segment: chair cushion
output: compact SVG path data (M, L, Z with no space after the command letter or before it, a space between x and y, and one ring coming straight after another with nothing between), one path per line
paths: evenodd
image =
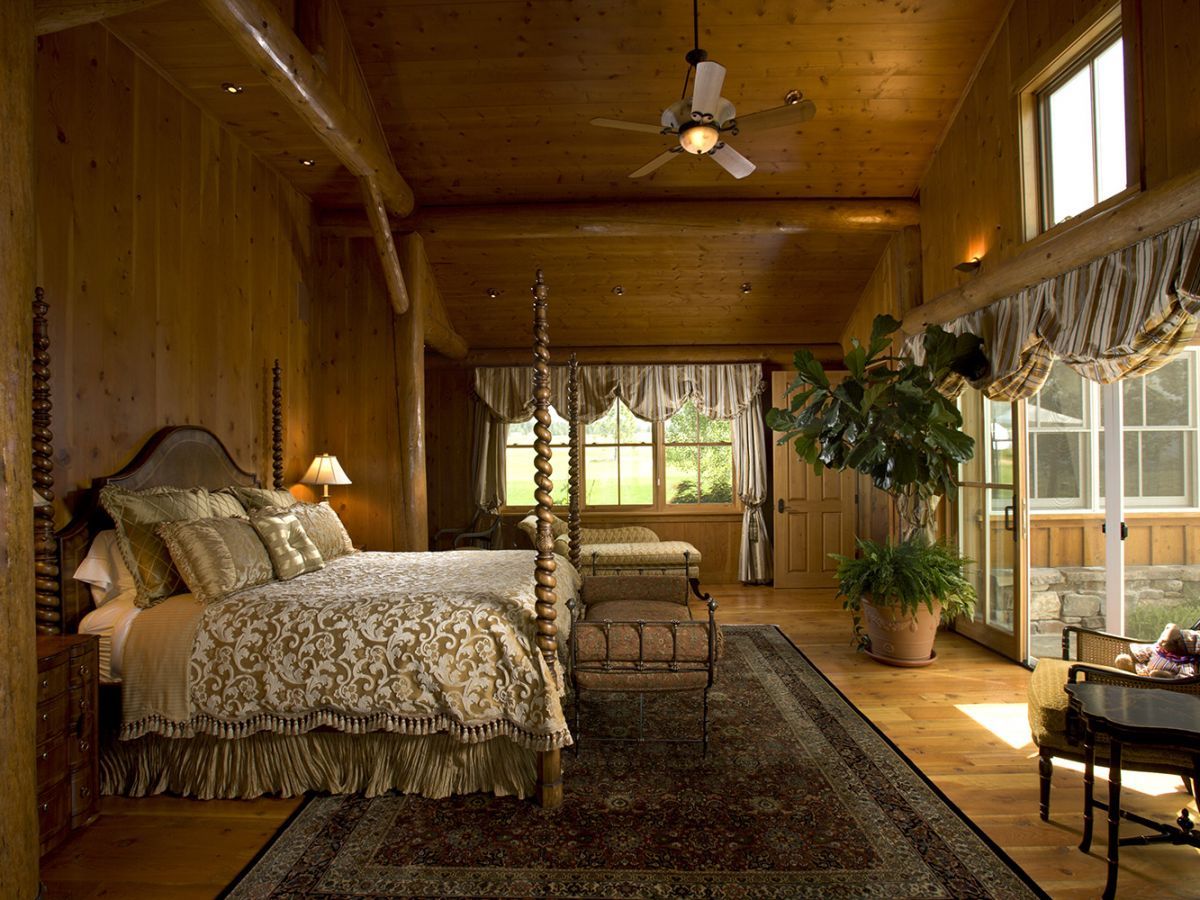
M636 571L639 567L648 568L658 568L669 567L682 569L685 564L685 555L693 573L698 572L702 560L700 552L691 543L680 541L660 541L649 543L596 544L584 544L581 549L581 562L585 568L593 566L593 553L595 566L605 568L626 568Z
M1083 743L1073 744L1067 739L1066 724L1068 696L1065 690L1069 669L1076 662L1046 657L1038 661L1030 680L1028 694L1028 719L1035 744L1039 747L1071 758L1082 759ZM1146 770L1164 767L1175 769L1190 769L1192 765L1191 757L1182 753L1126 745L1123 749L1123 767ZM1102 735L1096 746L1096 759L1098 764L1108 764L1108 740ZM1109 667L1097 667L1108 669L1121 676L1128 677L1128 673ZM1147 690L1163 689L1148 686Z
M615 600L641 600L665 602L682 605L687 605L689 591L686 578L681 575L653 575L624 574L600 577L584 576L581 597L588 606Z
M702 664L707 662L709 645L707 621L692 622L689 610L676 603L642 600L614 600L589 606L584 620L577 625L577 660L584 664L604 661L606 657L604 623L608 622L608 661L633 663L639 661L665 663L674 660L681 663ZM718 658L724 643L719 627L715 637ZM639 657L639 642L638 621L645 622L642 639L643 649ZM676 629L672 622L680 622Z
M606 528L580 528L580 534L581 544L617 544L640 543L656 543L660 540L657 534L649 528L638 526L626 526Z

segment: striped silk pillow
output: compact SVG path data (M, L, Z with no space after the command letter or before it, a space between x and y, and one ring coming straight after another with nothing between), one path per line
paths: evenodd
M273 514L253 513L250 521L266 548L276 575L281 580L289 580L301 574L318 570L324 567L324 561L316 545L310 540L296 516L290 513Z

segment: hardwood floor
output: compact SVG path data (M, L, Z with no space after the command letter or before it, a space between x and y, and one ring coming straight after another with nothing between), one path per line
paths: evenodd
M1023 722L1028 671L954 634L939 635L937 663L923 670L883 667L851 649L849 620L829 591L775 590L734 585L708 588L721 604L717 617L724 623L777 623L806 654L935 784L1056 899L1098 897L1105 881L1105 829L1100 825L1090 855L1078 851L1082 803L1082 774L1056 769L1049 824L1037 818L1037 756L1031 744L1016 749L963 710L969 706L983 719ZM211 898L234 877L298 805L297 800L199 801L162 797L137 800L106 797L99 820L42 861L47 898ZM1119 889L1120 897L1195 897L1198 852L1187 847L1123 847ZM1184 804L1197 808L1179 784L1175 792L1155 797L1125 789L1125 805L1146 815L1172 820Z

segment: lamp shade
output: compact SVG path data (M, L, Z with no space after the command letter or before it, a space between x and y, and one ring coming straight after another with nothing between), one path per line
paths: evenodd
M316 456L301 480L304 484L325 485L348 485L352 483L335 456L326 453Z

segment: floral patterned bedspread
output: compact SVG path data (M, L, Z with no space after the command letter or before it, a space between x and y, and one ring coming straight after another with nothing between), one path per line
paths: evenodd
M123 740L153 733L181 737L203 734L232 739L263 731L293 734L324 727L351 732L386 731L408 734L447 732L467 743L504 735L530 750L551 749L571 744L561 705L561 677L550 669L535 644L533 551L463 551L436 553L358 553L331 561L322 571L245 590L207 607L179 597L138 617L126 648ZM579 576L566 560L557 559L560 639L565 641L568 623L565 599L578 593ZM181 661L173 675L172 655Z

